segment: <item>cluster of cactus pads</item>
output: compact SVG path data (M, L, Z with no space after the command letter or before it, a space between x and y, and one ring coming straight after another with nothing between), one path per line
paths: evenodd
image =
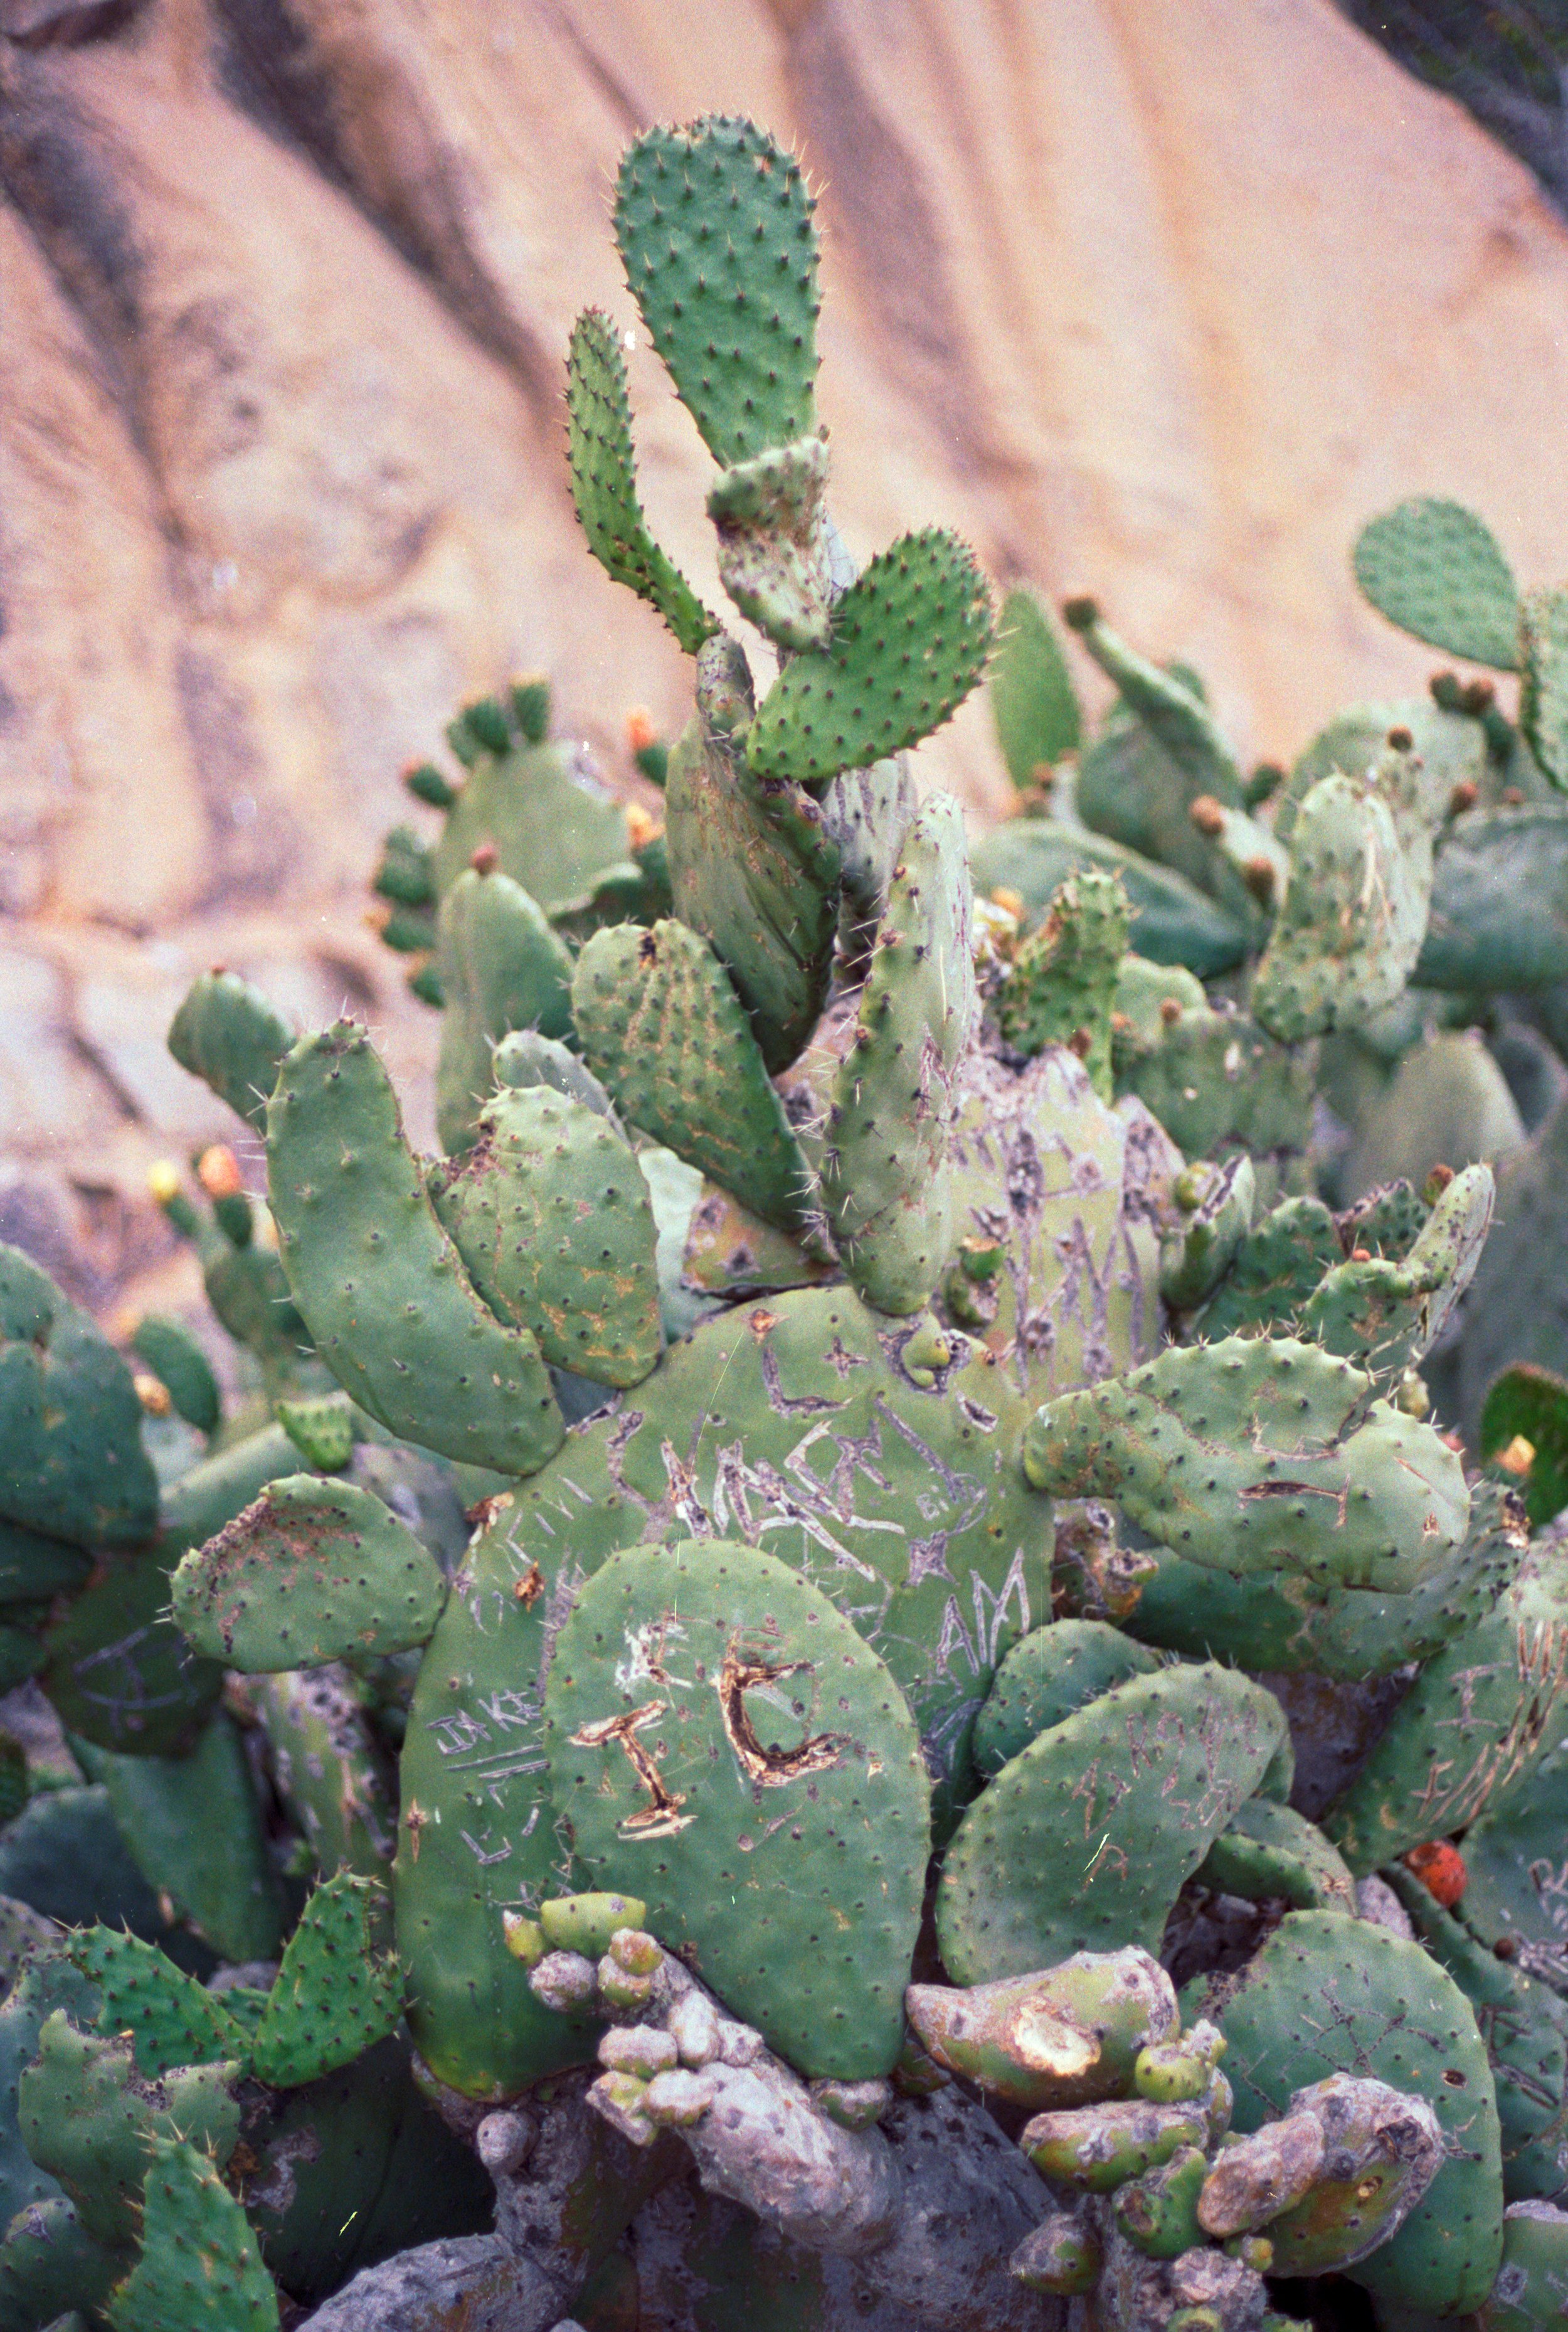
M573 333L567 394L572 481L589 547L695 657L695 717L670 752L643 742L663 823L597 795L549 732L542 683L469 707L448 734L464 777L412 772L442 836L394 835L375 882L442 1025L435 1160L416 1156L370 1035L351 1021L301 1036L233 974L198 979L168 1037L245 1130L155 1185L233 1343L227 1410L204 1345L174 1320L143 1321L127 1358L20 1253L0 1249L0 1663L34 1732L0 1744L0 2332L1282 2332L1292 2324L1539 2332L1568 2313L1568 1332L1555 997L1568 992L1557 602L1524 603L1479 522L1430 503L1378 521L1356 554L1369 596L1423 639L1525 675L1521 726L1452 674L1423 703L1355 709L1282 772L1241 772L1192 674L1146 664L1078 600L1067 618L1119 695L1092 743L1050 622L1027 592L1006 603L992 689L1021 811L969 854L955 805L917 797L904 757L980 682L993 647L989 593L968 551L938 530L898 540L858 573L826 511L813 200L796 161L745 121L647 134L622 165L615 231L640 317L720 470L708 497L726 592L777 659L770 688L651 537L638 498L620 329L591 311Z

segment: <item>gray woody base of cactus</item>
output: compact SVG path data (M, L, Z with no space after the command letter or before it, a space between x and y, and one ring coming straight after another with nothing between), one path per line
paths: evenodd
M1428 705L1354 710L1281 772L1242 773L1192 673L1146 663L1080 600L1067 619L1120 695L1088 744L1061 647L1027 594L1005 610L993 702L1022 813L969 860L955 805L917 798L904 758L977 683L992 645L989 597L970 553L939 530L901 539L857 572L827 513L828 446L815 418L816 233L799 165L745 121L645 135L622 166L615 232L642 322L720 471L708 496L726 592L778 655L770 689L652 539L638 495L620 329L591 311L573 332L566 398L573 486L589 548L696 659L691 727L641 767L667 788L662 831L601 796L549 731L543 683L469 706L448 732L461 779L423 763L407 780L442 831L392 836L375 885L442 1026L436 1161L416 1157L371 1038L352 1022L301 1036L228 972L196 981L168 1039L266 1145L266 1206L223 1147L155 1181L237 1352L238 1406L179 1323L141 1323L132 1368L24 1257L0 1251L0 1657L35 1730L0 1749L0 2332L1283 2332L1307 2287L1316 2323L1543 2332L1568 2306L1568 1388L1554 1221L1561 1112L1497 1191L1489 1161L1524 1135L1500 1063L1549 1087L1562 955L1563 636L1555 594L1523 603L1479 521L1429 503L1375 522L1356 553L1368 595L1417 634L1525 676L1520 725L1449 675Z

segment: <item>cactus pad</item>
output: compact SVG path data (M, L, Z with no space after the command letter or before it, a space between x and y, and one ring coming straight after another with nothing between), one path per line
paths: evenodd
M1519 639L1524 674L1520 705L1520 726L1540 769L1559 791L1568 788L1568 590L1531 592L1522 604Z
M684 651L692 655L717 625L651 536L638 497L624 361L612 320L601 311L591 308L579 316L572 333L567 367L568 454L574 502L590 548L612 578L632 588L657 610Z
M993 618L988 589L971 550L949 532L934 529L901 538L876 558L834 606L832 638L825 649L799 655L785 666L747 731L744 747L751 770L762 778L822 785L842 769L867 765L919 741L948 720L981 679L991 646Z
M719 576L736 607L778 647L799 652L825 647L831 633L831 578L823 500L829 467L826 442L815 435L767 450L727 469L709 492L707 508L717 531Z
M817 240L812 215L815 206L797 161L746 120L715 115L683 129L655 128L636 141L622 157L616 191L614 228L628 281L656 348L714 458L726 466L809 435L814 425Z
M742 1545L697 1541L615 1556L583 1591L557 1640L546 1692L546 1736L556 1802L570 1825L576 1864L646 1898L650 1926L671 1946L694 1946L700 1973L727 2005L805 2073L855 2080L888 2073L902 2044L902 1975L913 1951L929 1842L928 1789L914 1725L892 1677L832 1604L784 1563Z
M834 1080L821 1171L823 1200L850 1278L864 1300L888 1314L907 1314L918 1309L934 1288L951 1246L951 1186L947 1152L956 1106L956 1070L977 1016L962 823L956 802L940 796L928 803L908 831L862 995L855 1036Z
M1009 1651L997 1671L989 1696L974 1725L974 1754L976 1769L989 1779L1037 1737L1115 1686L1138 1675L1153 1673L1160 1665L1153 1654L1113 1627L1092 1620L1061 1620L1031 1631Z
M1217 1345L1165 1352L1123 1380L1065 1396L1040 1410L1025 1435L1025 1470L1036 1486L1061 1496L1119 1500L1128 1517L1188 1562L1243 1576L1288 1571L1303 1581L1402 1593L1418 1585L1463 1538L1469 1507L1461 1463L1432 1429L1370 1398L1370 1381L1349 1365L1295 1339L1230 1339Z
M790 1229L804 1224L812 1212L808 1171L734 989L712 949L683 923L667 920L646 931L622 925L594 934L579 957L573 985L574 1011L585 1055L625 1117L724 1187L763 1219Z
M222 1688L222 1670L214 1663L194 1655L169 1615L169 1578L177 1553L165 1546L103 1568L77 1599L57 1618L45 1635L43 1686L66 1728L103 1749L158 1756L181 1754L191 1748Z
M170 2136L155 2139L146 2179L141 2255L130 2276L116 2289L106 2312L114 2332L277 2332L280 2319L276 2289L262 2265L255 2234L206 2155Z
M630 858L626 810L599 788L580 749L558 742L523 742L500 751L470 747L470 772L453 799L432 854L432 873L439 897L444 897L484 846L494 847L497 870L521 885L548 914L576 902L603 869Z
M1352 1875L1336 1849L1313 1823L1287 1805L1259 1795L1245 1802L1214 1841L1194 1876L1202 1886L1250 1901L1282 1898L1297 1909L1326 1909L1356 1916Z
M457 1247L472 1284L500 1321L531 1330L546 1362L601 1383L624 1388L641 1381L657 1362L661 1343L656 1255L657 1233L648 1188L635 1156L617 1131L593 1109L545 1085L501 1093L481 1113L475 1145L460 1162L437 1171L431 1187L437 1215Z
M131 1342L138 1355L166 1388L176 1413L199 1431L211 1434L218 1422L221 1412L221 1395L216 1378L198 1340L181 1321L151 1313L139 1321Z
M318 1666L348 1655L370 1659L426 1643L445 1601L446 1584L424 1545L381 1500L351 1483L296 1475L279 1479L203 1548L184 1556L173 1580L173 1604L178 1625L201 1653L241 1670L275 1671Z
M445 999L436 1085L438 1135L449 1155L471 1142L480 1109L496 1084L492 1054L497 1042L514 1030L536 1030L556 1041L571 1033L571 958L530 894L503 872L461 874L441 904L437 963Z
M1132 1677L1041 1735L1006 1765L965 1815L946 1860L937 1895L937 1934L945 1965L958 1983L975 1983L1050 1965L1073 1951L1133 1944L1156 1953L1164 1920L1181 1887L1267 1772L1286 1730L1278 1704L1264 1689L1226 1670L1204 1665Z
M291 1286L324 1360L354 1400L390 1430L447 1455L515 1473L531 1472L558 1446L564 1429L537 1344L527 1332L503 1329L467 1285L454 1248L431 1210L387 1075L362 1027L344 1022L299 1043L285 1062L269 1113L270 1196Z
M1486 525L1461 505L1440 499L1410 500L1367 523L1352 554L1355 578L1364 596L1392 622L1421 640L1470 661L1507 672L1519 668L1519 608L1516 582L1500 548Z
M1015 1051L1031 1057L1050 1045L1075 1045L1101 1098L1111 1098L1111 1014L1118 970L1127 945L1129 912L1126 893L1117 877L1090 871L1069 879L1053 898L1046 916L1017 950L1010 977L997 996L996 1017L1004 1039Z
M1356 1027L1402 991L1421 953L1430 898L1432 854L1424 829L1402 841L1390 804L1373 785L1334 773L1314 787L1299 806L1291 838L1289 875L1282 905L1251 987L1251 1010L1262 1027L1289 1044L1337 1028Z
M126 1546L150 1536L157 1521L157 1486L140 1438L142 1410L128 1369L94 1324L21 1249L0 1245L0 1513L10 1523L79 1544Z
M137 2070L153 2080L182 2066L204 2065L224 2060L242 2060L248 2053L242 2031L217 1996L183 1973L158 1949L136 1936L100 1926L77 1934L67 1947L73 1964L100 1989L103 2002L99 2029L107 2036L130 2035Z
M180 1005L167 1033L168 1050L182 1067L201 1079L259 1134L264 1133L266 1107L282 1058L294 1042L294 1033L257 989L231 972L216 971L198 975Z
M1077 696L1062 650L1035 591L1021 584L1005 595L997 627L997 645L990 674L991 706L999 745L1013 785L1022 790L1049 779L1053 765L1066 754L1077 751L1081 741L1081 719Z
M403 1977L394 1955L379 1953L372 1944L371 1911L380 1891L372 1883L343 1870L316 1888L290 1941L251 2043L256 2077L277 2087L298 2087L348 2063L396 2028L403 2010Z

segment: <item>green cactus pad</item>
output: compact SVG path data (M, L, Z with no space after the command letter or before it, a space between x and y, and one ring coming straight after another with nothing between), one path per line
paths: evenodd
M1316 1910L1290 1913L1239 1977L1227 1975L1197 1986L1188 2012L1212 2014L1230 2043L1224 2067L1235 2090L1235 2127L1246 2134L1287 2109L1292 2092L1337 2071L1373 2078L1427 2100L1441 2125L1448 2156L1426 2195L1391 2240L1345 2272L1378 2298L1435 2315L1459 2315L1479 2305L1491 2285L1499 2257L1503 2201L1497 2113L1486 2054L1470 2005L1456 1984L1419 1945L1365 1921Z
M242 2207L223 2184L208 2155L193 2146L162 2134L152 2144L153 2158L146 2174L141 2256L128 2278L117 2288L106 2312L114 2332L277 2332L280 2319L276 2289L261 2261L256 2238Z
M1216 1838L1194 1875L1200 1885L1253 1902L1282 1897L1295 1909L1325 1909L1356 1916L1353 1877L1342 1858L1318 1828L1287 1805L1259 1795L1240 1805L1229 1826Z
M1568 808L1555 804L1544 807L1501 808L1463 817L1447 834L1437 857L1427 935L1412 977L1424 986L1466 993L1543 989L1568 979L1568 937L1562 904L1568 884Z
M0 1600L7 1603L46 1600L58 1591L80 1587L90 1574L92 1558L80 1547L39 1534L0 1518Z
M694 1948L698 1970L728 2007L805 2074L858 2079L889 2073L903 2042L903 1980L914 1948L929 1844L929 1790L914 1722L890 1674L830 1601L786 1564L742 1544L693 1541L617 1555L584 1587L556 1642L545 1696L546 1744L556 1803L570 1826L575 1862L597 1880L632 1888L647 1901L649 1926L670 1946Z
M275 1417L296 1450L312 1470L327 1474L341 1473L351 1464L356 1445L356 1412L350 1400L339 1391L313 1399L280 1400L274 1404Z
M298 1044L285 1063L269 1113L270 1192L289 1279L325 1361L357 1404L394 1433L454 1458L518 1474L533 1471L559 1446L564 1428L536 1342L525 1332L503 1329L466 1284L455 1249L435 1219L404 1132L394 1093L363 1027L344 1021Z
M1519 663L1519 604L1514 578L1499 546L1483 521L1453 502L1423 498L1408 501L1369 522L1357 540L1353 555L1354 576L1364 594L1390 621L1419 639L1470 661L1505 671L1516 670Z
M1397 1707L1353 1783L1324 1818L1324 1828L1359 1875L1416 1845L1461 1830L1531 1771L1552 1741L1554 1719L1568 1681L1568 1553L1549 1546L1537 1551L1487 1617L1429 1661Z
M1561 1990L1568 1992L1568 1860L1563 1843L1568 1833L1568 1756L1559 1748L1536 1766L1520 1786L1497 1797L1466 1834L1462 1849L1468 1881L1459 1907L1463 1921L1489 1947L1508 1937L1508 1947L1532 1949L1542 1956L1534 1964Z
M211 1433L219 1422L222 1403L219 1385L200 1342L182 1322L166 1315L148 1314L140 1320L130 1341L137 1355L166 1388L176 1414L201 1432Z
M1271 1694L1228 1670L1203 1665L1131 1677L1037 1737L1005 1766L965 1815L948 1853L937 1890L936 1927L943 1960L954 1981L968 1985L1050 1966L1074 1951L1135 1945L1157 1953L1164 1923L1180 1888L1266 1773L1286 1730L1283 1714Z
M1191 799L1206 793L1226 808L1243 808L1244 784L1233 754L1208 709L1201 684L1181 666L1164 671L1130 649L1102 620L1091 603L1069 602L1068 619L1089 655L1118 688L1122 711L1146 729L1185 783L1187 799L1161 805L1164 817L1184 820ZM1180 865L1166 850L1135 839L1131 846Z
M394 1818L364 1711L342 1672L331 1668L256 1678L250 1690L270 1744L278 1790L312 1852L318 1873L328 1878L345 1868L365 1878L384 1877L394 1844Z
M538 1692L557 1622L584 1579L619 1549L726 1530L787 1561L835 1601L891 1669L921 1728L944 1829L970 1788L969 1733L1000 1658L1049 1608L1050 1520L1016 1470L1022 1410L1005 1374L964 1339L928 1384L917 1387L898 1363L903 1337L841 1288L795 1291L719 1314L678 1346L618 1412L583 1427L537 1482L520 1486L475 1538L420 1674L401 1762L404 1809L395 1883L399 1940L411 1969L411 2021L425 2061L464 2095L505 2097L593 2045L533 2000L523 1967L497 1946L505 1910L536 1910L566 1884L544 1789Z
M1526 595L1520 610L1519 651L1524 671L1520 702L1520 725L1539 768L1559 791L1568 788L1568 590L1536 591Z
M124 1546L149 1537L157 1522L157 1482L140 1439L142 1411L128 1369L88 1316L20 1249L0 1244L0 1515L13 1524L79 1544Z
M710 116L682 129L654 128L628 148L620 165L614 215L615 234L630 286L656 348L712 454L725 467L809 435L814 427L817 240L812 216L815 205L797 161L745 119Z
M563 1043L526 1030L514 1032L497 1044L493 1059L495 1090L546 1087L580 1104L613 1123L618 1123L609 1094L581 1059Z
M1282 905L1251 987L1251 1010L1261 1026L1284 1043L1294 1043L1334 1029L1357 1027L1402 992L1416 963L1425 933L1432 876L1431 848L1424 830L1402 842L1389 802L1374 785L1335 773L1315 786L1300 805L1292 834L1289 876Z
M381 1500L353 1484L296 1474L272 1482L262 1495L205 1545L185 1555L173 1578L173 1607L177 1624L200 1653L235 1668L265 1672L314 1667L347 1656L373 1659L428 1642L445 1601L446 1582L421 1541Z
M219 970L199 975L187 992L170 1026L166 1042L179 1066L199 1077L259 1134L264 1131L266 1106L282 1058L295 1041L294 1032L258 989L233 973Z
M1469 1502L1460 1461L1434 1431L1378 1400L1363 1372L1296 1339L1235 1339L1213 1346L1169 1351L1122 1380L1065 1396L1039 1410L1025 1437L1025 1469L1035 1486L1069 1497L1102 1496L1117 1500L1129 1518L1189 1563L1246 1577L1285 1571L1306 1582L1404 1594L1433 1572L1465 1534Z
M730 741L705 717L702 707L712 693L708 674L722 674L740 651L724 637L706 646L698 660L698 712L670 755L666 794L668 850L672 903L679 920L708 940L731 975L770 1074L788 1066L805 1044L827 1000L839 910L841 855L828 831L826 810L794 784L761 785Z
M1074 1044L1101 1098L1111 1099L1111 1013L1120 964L1127 945L1129 910L1126 894L1117 877L1090 871L1069 879L1054 896L1045 918L1021 945L996 1001L996 1018L1003 1038L1015 1051L1031 1057L1050 1045Z
M437 894L429 851L409 827L401 825L389 832L384 841L382 860L370 884L374 893L400 907L417 911L433 905ZM433 770L440 789L432 806L449 808L456 794Z
M1131 904L1129 942L1144 959L1164 965L1183 965L1205 980L1237 966L1249 951L1247 923L1225 912L1183 874L1089 829L1041 817L1006 820L976 840L970 858L976 891L990 897L998 889L1016 893L1024 902L1027 922L1037 920L1063 880L1088 868L1118 874Z
M137 2070L128 2038L104 2039L81 2032L63 2011L56 2010L41 2026L38 2059L20 2074L18 2110L22 2134L33 2160L63 2185L89 2233L109 2245L126 2242L136 2232L149 2138L179 2135L197 2138L226 2161L240 2135L240 2112L232 2092L239 2073L233 2060L181 2068L156 2080L145 2079Z
M280 1946L284 1914L282 1890L267 1836L245 1744L233 1717L220 1707L187 1755L172 1757L118 1754L76 1740L73 1752L94 1781L105 1786L117 1825L148 1887L231 1963L273 1958Z
M656 1363L661 1344L654 1217L646 1183L633 1152L602 1114L545 1085L500 1094L480 1116L475 1146L458 1163L438 1171L430 1187L438 1217L456 1244L470 1281L500 1321L531 1329L547 1362L604 1384L623 1388L639 1382Z
M1076 752L1081 741L1081 717L1077 696L1064 655L1038 596L1028 585L1018 585L1005 595L997 627L997 645L990 674L991 705L998 742L1012 784L1022 790L1048 780L1054 764L1068 753Z
M829 464L827 446L821 435L770 449L727 469L709 492L707 509L717 532L719 577L737 610L778 648L798 652L823 648L830 639L832 580L824 505Z
M0 2322L21 2330L42 2325L46 2332L90 2332L90 2320L81 2308L99 2309L128 2263L126 2251L102 2245L88 2233L71 2203L57 2191L15 2215L0 2243Z
M1164 1235L1161 1245L1160 1294L1173 1311L1191 1311L1202 1303L1223 1278L1248 1238L1255 1204L1256 1184L1251 1161L1245 1152L1234 1152L1214 1167L1200 1164L1176 1178L1172 1190L1178 1211L1174 1227Z
M810 1175L734 989L711 947L682 923L669 920L647 931L622 925L594 934L579 957L573 982L573 1009L586 1057L625 1117L732 1193L763 1219L787 1228L799 1228L811 1216Z
M580 750L557 742L521 743L502 753L480 750L451 806L432 852L432 868L438 894L443 899L482 846L494 847L497 870L520 884L548 914L579 899L604 867L627 861L631 854L625 810L597 785Z
M1304 1669L1346 1680L1390 1674L1408 1661L1428 1658L1486 1617L1518 1571L1529 1545L1522 1512L1496 1483L1480 1483L1472 1493L1469 1525L1463 1541L1432 1573L1411 1591L1382 1594L1345 1587L1322 1588L1287 1573L1232 1579L1171 1555L1160 1555L1157 1576L1146 1582L1125 1626L1143 1641L1193 1657L1218 1658L1257 1670L1296 1672Z
M1475 1164L1455 1177L1440 1196L1422 1231L1401 1261L1377 1257L1337 1265L1300 1307L1295 1323L1301 1335L1349 1360L1364 1370L1383 1392L1389 1393L1435 1343L1475 1274L1493 1216L1494 1181L1490 1168Z
M1436 827L1446 817L1456 786L1473 784L1484 797L1496 781L1489 772L1486 731L1479 719L1438 707L1429 697L1354 704L1335 717L1301 751L1274 798L1274 829L1281 844L1290 845L1297 806L1318 781L1336 770L1355 780L1366 777L1385 754L1390 730L1408 729L1421 771L1420 798L1428 824Z
M157 1756L177 1756L191 1748L222 1688L222 1670L216 1664L194 1655L169 1614L169 1581L178 1553L166 1544L153 1551L106 1565L46 1632L41 1683L67 1730L104 1749Z
M1543 2202L1524 2202L1505 2212L1503 2260L1490 2293L1476 2316L1479 2332L1545 2332L1563 2319L1564 2290L1568 2289L1568 2213Z
M614 326L604 311L591 308L580 315L573 330L567 364L568 457L575 505L590 549L613 579L629 587L655 608L687 654L692 655L718 626L652 537L638 498L624 361Z
M988 588L971 550L948 531L932 529L899 539L877 557L834 605L832 639L825 649L797 655L785 666L746 733L747 764L757 777L822 785L844 769L867 765L919 741L948 720L980 680L991 648L993 618Z
M1108 1690L1137 1675L1154 1673L1160 1665L1155 1655L1110 1625L1090 1620L1060 1620L1032 1631L1013 1647L998 1668L990 1694L975 1723L973 1751L976 1770L989 1780L1035 1738Z
M557 1040L571 1034L571 959L533 897L506 874L468 871L459 875L441 904L437 963L446 1000L436 1084L438 1136L449 1155L471 1143L480 1109L496 1085L492 1056L496 1042L512 1031L532 1029Z
M970 900L961 813L950 797L929 800L908 831L861 998L855 1036L834 1080L821 1164L822 1196L849 1276L865 1301L896 1316L913 1313L929 1297L951 1249L952 1198L947 1151L957 1104L956 1072L978 1014L969 926Z
M1280 1046L1247 1016L1205 1006L1183 1010L1163 1027L1154 1048L1133 1058L1122 1080L1145 1104L1188 1158L1210 1157L1234 1144L1257 1152L1306 1153L1310 1139L1316 1068L1311 1047Z
M256 2077L280 2088L299 2086L348 2063L396 2028L402 2013L404 1981L395 1955L380 1954L373 1945L371 1915L380 1889L348 1871L340 1871L315 1889L284 1952L281 1964L252 2040Z
M66 1947L74 1964L100 1989L103 2002L98 2028L105 2037L130 2035L137 2070L152 2080L178 2068L207 2065L224 2060L243 2060L249 2056L244 2032L218 1996L181 1972L155 1946L133 1935L99 1926L76 1934Z
M1394 1864L1385 1873L1423 1945L1470 2000L1491 2068L1499 2114L1505 2193L1509 2201L1561 2196L1568 2178L1568 2008L1544 1984L1482 1945L1408 1871Z

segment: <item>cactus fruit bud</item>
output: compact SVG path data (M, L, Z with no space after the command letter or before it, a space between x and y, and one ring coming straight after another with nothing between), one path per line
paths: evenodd
M1114 2216L1120 2232L1141 2252L1154 2259L1173 2259L1202 2242L1202 2232L1196 2213L1209 2165L1201 2146L1180 2146L1168 2162L1120 2187L1115 2195Z
M476 846L471 853L469 863L474 872L482 876L491 874L496 871L499 862L499 850L493 840L486 840Z
M208 1196L215 1200L238 1195L243 1189L243 1180L238 1161L233 1151L226 1144L212 1144L201 1153L196 1162L197 1178Z
M1467 1868L1459 1850L1448 1840L1436 1840L1421 1843L1409 1849L1402 1858L1404 1864L1440 1906L1450 1910L1461 1898L1468 1884Z
M1478 798L1478 788L1472 780L1463 779L1455 785L1449 794L1447 808L1448 817L1451 818L1460 816L1473 808Z
M1212 795L1199 795L1190 803L1188 814L1192 823L1199 832L1211 838L1215 838L1224 831L1225 818L1223 806Z
M530 1969L537 1966L544 1957L547 1947L543 1930L538 1922L511 1910L505 1910L502 1916L503 1933L506 1948L510 1954Z
M1101 2268L1100 2247L1086 2220L1075 2213L1058 2211L1047 2218L1017 2245L1010 2263L1010 2273L1028 2289L1065 2298L1085 2294L1092 2290Z
M1266 856L1255 855L1245 860L1241 868L1242 878L1249 891L1265 909L1272 906L1276 894L1277 874L1273 862Z
M160 1418L168 1416L174 1407L168 1389L157 1375L142 1371L133 1374L133 1386L143 1409L149 1415Z
M167 1208L179 1195L181 1185L179 1171L170 1161L157 1161L147 1169L147 1186L149 1195L160 1208Z
M594 1963L581 1954L563 1949L547 1952L532 1968L527 1980L533 1994L546 2008L565 2015L590 2005L595 1997L598 1985Z
M1392 751L1402 753L1411 751L1413 745L1412 731L1403 724L1392 727L1387 732L1386 742Z
M1061 611L1063 619L1069 628L1081 633L1088 631L1099 619L1099 609L1097 601L1091 597L1085 595L1068 598L1062 604Z
M648 1915L645 1903L636 1898L612 1892L584 1894L547 1900L539 1907L539 1924L552 1953L575 1953L596 1959L609 1952L613 1936L621 1930L641 1929Z

